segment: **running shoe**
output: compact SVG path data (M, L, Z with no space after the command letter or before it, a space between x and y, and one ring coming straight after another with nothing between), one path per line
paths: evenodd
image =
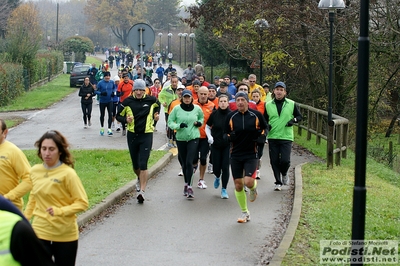
M229 199L229 196L226 189L224 188L222 188L221 191L221 198L224 199Z
M207 184L206 186L205 181L200 179L198 182L197 187L201 189L206 189L207 188Z
M183 173L182 168L178 174L178 176L183 176Z
M136 185L136 191L139 192L141 190L140 181L138 178L135 187Z
M100 135L103 136L104 134L104 128L101 128L100 131Z
M220 178L215 176L214 183L214 188L217 189L219 187L220 183Z
M88 125L87 127L87 124L84 124L84 129L87 129Z
M108 136L112 136L113 134L112 130L110 129L108 129L108 133L107 131Z
M245 222L250 221L250 212L248 211L244 212L242 212L240 217L238 218L237 222L240 223L247 223Z
M274 191L281 191L282 187L281 189L282 185L278 184L276 184L274 188Z
M193 199L194 197L193 189L190 187L188 187L187 192L187 198L189 199Z
M209 174L213 174L213 165L210 163L209 162L207 170Z
M113 121L112 123L111 128L113 131L115 129L115 125Z
M244 190L246 194L249 190L247 186L244 186Z
M138 203L143 203L145 201L145 197L144 196L145 192L144 191L140 191L139 193L138 191L137 198Z
M283 185L288 185L289 183L289 179L288 175L282 175L282 181Z
M89 119L88 124L89 127L92 126L91 119L90 121Z
M188 185L186 184L184 185L183 196L188 196Z
M257 170L256 173L256 179L259 180L260 180L260 170Z
M249 198L250 202L254 202L256 199L258 194L257 192L257 188L253 188L255 189L250 189Z
M123 129L122 134L122 136L125 136L126 134L126 129Z
M118 132L122 131L121 130L121 128L119 127L115 130Z

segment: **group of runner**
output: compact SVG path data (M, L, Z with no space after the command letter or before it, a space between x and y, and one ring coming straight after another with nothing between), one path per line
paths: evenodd
M178 157L182 170L180 174L184 177L184 195L190 199L194 199L193 178L198 169L199 178L196 184L199 189L208 188L203 176L207 169L207 161L209 157L209 173L214 173L214 188L221 188L221 198L228 199L229 165L235 182L235 195L242 211L240 222L249 221L249 217L244 190L248 189L250 201L255 201L257 194L257 180L260 176L261 159L264 147L268 142L270 161L275 179L274 190L280 191L283 185L287 185L289 181L287 173L290 165L290 156L293 137L293 124L301 121L302 117L294 102L286 97L286 84L277 81L271 94L268 84L258 85L254 74L249 75L248 79L235 84L228 75L221 79L214 78L214 83L208 83L203 75L192 75L190 84L186 84L185 77L178 78L176 71L165 72L167 80L163 83L159 78L154 79L153 85L149 86L141 80L131 80L128 69L120 69L118 76L111 80L109 72L104 72L104 79L98 83L97 88L93 93L100 95L100 119L101 125L100 134L103 135L104 111L108 107L108 135L112 135L111 126L115 118L128 133L128 146L130 150L133 168L138 177L137 192L138 202L143 203L145 199L145 191L147 180L147 162L152 144L152 137L162 105L165 113L167 146L171 148L176 147L178 151ZM143 108L143 102L151 101ZM122 98L116 102L112 97ZM139 144L132 145L132 142L139 142ZM104 104L105 97L109 103Z

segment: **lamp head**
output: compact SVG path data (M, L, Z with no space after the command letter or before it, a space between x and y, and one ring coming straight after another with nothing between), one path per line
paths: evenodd
M331 10L333 11L337 9L343 9L345 8L345 4L343 0L320 0L319 5L318 3L318 8L321 9L327 9L331 11Z

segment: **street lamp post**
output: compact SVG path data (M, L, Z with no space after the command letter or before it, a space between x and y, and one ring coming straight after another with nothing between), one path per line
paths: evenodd
M186 53L187 55L186 50L186 40L188 35L187 33L183 33L182 35L184 38L184 64L186 67Z
M171 37L174 35L172 33L168 33L168 54L169 54L171 50L170 49L171 41Z
M189 36L191 40L191 63L193 67L194 61L194 41L195 35L194 33L190 33Z
M258 31L260 35L260 49L259 53L260 69L259 75L260 83L261 85L263 82L263 33L265 29L269 27L269 26L268 22L264 19L257 19L254 23L254 25Z
M178 33L179 39L179 63L181 66L182 61L181 63L181 39L183 34L182 33Z
M161 40L163 33L159 32L161 33L158 33L159 39L160 37L159 46L160 50L160 54L162 54L162 42L161 44L162 38Z
M332 119L332 114L333 90L332 86L333 86L332 82L333 70L333 27L335 15L335 11L338 9L344 9L345 5L343 0L320 0L318 7L320 9L327 9L329 12L330 34L329 58L329 78L328 85L329 89L328 94L328 123L331 123Z

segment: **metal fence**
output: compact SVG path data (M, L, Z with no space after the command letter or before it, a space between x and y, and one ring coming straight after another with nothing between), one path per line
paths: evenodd
M327 168L333 168L333 161L336 165L340 165L341 158L347 158L348 141L349 125L349 120L347 119L333 114L331 123L328 123L328 112L304 104L296 103L300 110L303 116L303 120L299 123L298 130L298 134L301 135L303 130L307 130L307 140L311 140L312 135L316 135L316 144L321 145L321 139L325 139L327 142Z

